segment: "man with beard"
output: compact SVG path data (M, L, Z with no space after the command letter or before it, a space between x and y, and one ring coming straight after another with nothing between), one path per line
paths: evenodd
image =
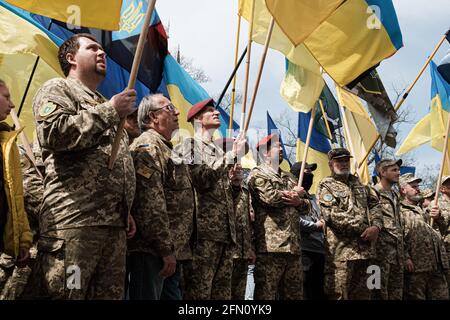
M377 264L381 269L381 287L379 291L377 289L378 298L384 300L402 300L403 296L404 245L403 240L403 228L401 223L400 208L400 194L392 188L398 183L400 175L400 168L402 164L402 160L395 160L383 159L377 163L376 168L379 179L379 183L372 187L379 195L383 218L383 228L379 235L376 247Z
M37 137L41 148L45 171L43 200L40 217L40 237L38 241L38 253L34 275L35 287L41 290L39 296L56 299L122 299L124 286L127 225L131 219L130 212L135 190L135 178L133 162L128 147L127 134L121 140L117 160L112 170L107 167L119 121L135 111L136 91L128 88L108 100L95 90L106 76L106 58L104 50L91 34L78 34L69 38L60 46L58 54L60 65L66 77L49 80L38 90L33 100L33 110L36 122Z
M302 185L306 192L305 197L310 200L311 207L309 212L302 212L300 219L300 223L302 243L302 262L304 273L304 296L306 300L322 300L325 298L323 289L324 285L324 270L325 260L324 237L323 229L324 223L321 217L320 209L317 204L315 195L311 195L309 191L313 183L314 176L313 171L317 170L317 164L314 163L310 164L306 163ZM296 177L299 177L302 164L302 162L297 162L292 165L290 172Z
M448 299L448 290L445 273L449 266L445 248L440 233L429 226L432 218L435 224L439 226L443 223L441 213L438 207L432 206L428 212L423 210L420 206L422 199L419 186L422 179L414 177L410 172L400 177L400 192L403 198L401 205L401 213L404 230L405 254L405 282L404 297L408 300L421 300L430 299L435 300Z
M325 244L326 254L325 279L325 292L330 299L354 300L358 299L367 300L371 299L371 292L367 285L367 271L375 254L373 246L383 225L381 209L379 205L377 195L368 187L363 185L356 176L350 174L350 161L352 157L346 148L336 148L328 152L329 164L332 175L323 179L319 184L317 193L322 214L326 223L327 229Z
M298 223L300 214L308 212L310 207L310 201L304 198L305 193L303 188L297 186L297 180L291 173L282 171L279 165L283 159L283 151L277 134L271 134L259 141L256 147L261 159L261 164L252 170L249 177L249 188L252 198L252 202L255 213L254 232L255 236L256 262L254 272L255 289L254 300L274 300L279 292L279 299L294 300L303 300L303 273L301 257L301 237Z

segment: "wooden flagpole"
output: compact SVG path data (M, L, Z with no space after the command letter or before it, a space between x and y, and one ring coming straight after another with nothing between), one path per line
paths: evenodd
M147 37L149 26L154 9L155 8L156 0L151 0L148 5L144 21L142 27L135 54L133 61L132 67L128 84L127 89L133 89L135 86L137 75L142 57L145 41ZM120 142L123 136L123 132L126 119L127 118L123 118L120 123L117 130L115 139L112 146L112 149L108 167L111 170L117 157L120 145Z
M233 122L235 103L235 95L236 83L237 75L235 74L233 78L232 89L231 103L230 112L229 133L230 138L231 137L233 128ZM235 57L234 62L235 67L236 69L238 59L239 43L240 35L241 19L241 15L238 14L238 23L236 39Z
M265 44L264 48L259 67L259 69L256 81L254 90L250 104L250 107L248 116L246 120L243 132L244 137L248 129L251 118L255 103L263 70L271 38L274 26L274 18L272 17L269 25L268 32L266 37Z
M304 176L304 172L306 165L307 158L311 140L313 125L314 127L315 110L314 106L311 111L311 116L310 121L308 126L308 130L306 140L304 151L301 168L300 171L298 183L298 187L302 187L302 184Z

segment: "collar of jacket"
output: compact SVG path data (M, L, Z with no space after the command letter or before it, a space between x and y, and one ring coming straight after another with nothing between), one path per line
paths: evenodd
M68 77L67 76L66 80L74 85L74 87L78 87L77 86L80 88L91 97L95 100L98 101L98 100L103 101L107 101L107 99L102 95L99 92L95 91L95 92L90 89L80 80L76 78Z
M173 146L172 142L168 140L162 135L154 129L152 128L144 132L157 137L158 139L162 140L164 144L166 144L171 150L173 147Z

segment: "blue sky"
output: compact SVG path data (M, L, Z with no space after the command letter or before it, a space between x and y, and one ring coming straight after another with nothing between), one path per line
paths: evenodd
M233 68L237 21L237 0L192 0L188 1L172 0L157 1L157 8L161 19L165 25L169 25L169 48L180 46L182 54L193 59L195 65L205 70L211 81L203 86L213 96L222 90ZM450 0L393 0L396 9L403 36L404 46L396 55L382 62L378 70L391 99L395 98L393 87L405 88L413 81L427 58L450 25L448 15L450 8ZM284 56L273 50L269 50L255 107L255 111L251 125L260 127L265 126L266 110L269 110L273 118L287 111L289 116L297 117L279 95L279 86L284 75ZM428 111L430 99L430 77L427 69L401 108L411 108L415 122L421 119ZM428 146L423 146L413 152L419 171L426 165L440 164L441 154ZM252 48L252 60L249 92L253 92L257 69L263 46L255 43ZM414 124L405 124L399 128L399 146ZM244 20L241 25L241 36L240 47L244 49L247 39L247 24ZM437 64L450 49L450 44L445 42L434 59ZM244 79L243 67L238 74L237 89L242 91ZM235 118L239 121L239 112Z

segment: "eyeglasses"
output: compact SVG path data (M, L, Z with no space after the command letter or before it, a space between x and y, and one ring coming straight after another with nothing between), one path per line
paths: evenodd
M178 109L171 103L167 105L162 107L155 111L156 112L160 111L161 110L165 109L170 112L175 114Z

